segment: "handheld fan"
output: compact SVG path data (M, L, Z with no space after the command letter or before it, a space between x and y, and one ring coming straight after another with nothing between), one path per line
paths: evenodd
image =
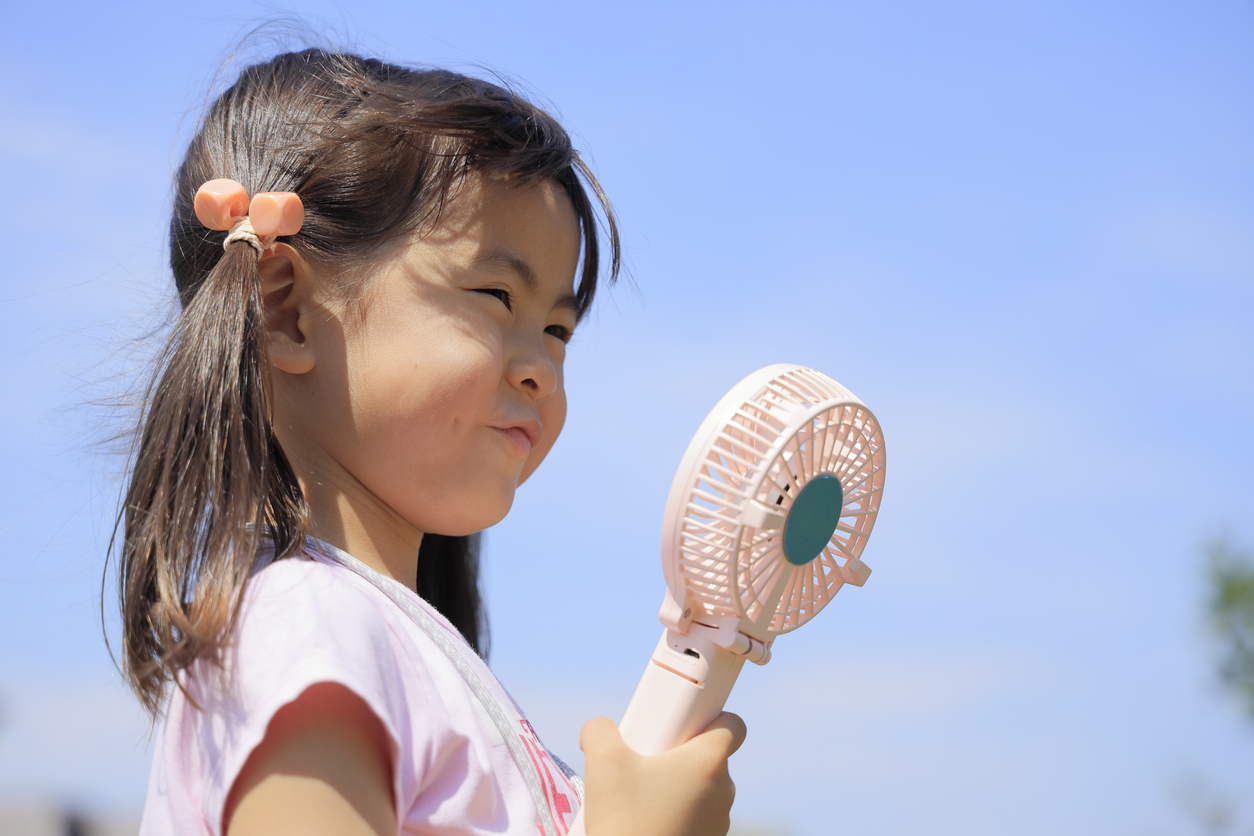
M763 368L736 384L711 411L688 446L670 489L662 530L662 561L668 589L659 615L665 629L619 727L624 741L641 754L656 754L676 746L702 731L721 711L745 660L766 664L774 638L802 626L823 609L846 583L862 587L871 571L860 558L878 512L884 482L885 446L878 420L858 398L831 378L805 367L781 364Z
M856 396L831 378L802 366L779 363L752 373L730 390L707 416L687 448L671 487L664 516L661 549L667 590L659 616L665 629L619 726L624 742L643 755L663 752L697 735L720 713L745 660L766 664L775 637L799 628L823 609L846 583L861 587L872 572L860 558L878 513L884 482L885 444L878 420ZM581 811L570 834L583 833Z
M721 711L745 660L765 665L775 636L797 629L823 609L846 583L861 587L872 572L860 558L878 512L884 482L885 446L878 420L858 398L831 378L805 367L779 363L757 371L733 387L706 417L684 454L669 493L662 531L662 561L668 589L659 615L665 629L619 726L624 742L642 754L658 754L699 734ZM583 833L581 811L570 834Z

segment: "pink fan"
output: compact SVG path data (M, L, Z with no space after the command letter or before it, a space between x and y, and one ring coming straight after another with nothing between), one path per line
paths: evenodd
M776 636L799 628L824 608L844 585L863 586L871 571L860 559L878 511L884 482L885 446L878 420L858 398L830 377L804 367L780 363L757 371L738 383L711 411L687 448L669 492L662 533L662 561L668 589L659 615L665 629L619 727L625 742L641 754L656 754L684 742L703 730L721 711L745 660L765 665ZM583 833L579 819L571 833Z

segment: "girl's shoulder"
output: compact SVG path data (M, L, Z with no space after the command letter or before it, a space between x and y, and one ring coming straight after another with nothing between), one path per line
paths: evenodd
M332 611L327 607L345 607L349 613L370 614L377 612L374 595L368 585L356 583L356 575L311 550L279 560L269 560L265 554L246 583L240 616L251 610L277 608L287 610L289 614L311 612L324 614Z
M338 683L363 700L383 725L393 749L397 798L413 798L444 752L458 747L475 716L445 655L407 621L394 602L349 570L318 555L305 554L261 565L248 580L231 637L219 665L199 659L180 676L180 686L171 696L155 758L145 817L148 833L187 833L178 823L198 819L207 823L206 833L221 833L221 814L226 796L250 754L261 742L273 716L315 684Z
M306 633L322 624L333 624L337 629L358 624L364 628L388 626L411 634L412 620L382 590L350 569L318 550L315 542L303 552L280 560L270 560L264 554L246 584L240 612L242 622L257 618L259 613L276 618L293 630ZM394 584L417 607L421 609L445 632L461 639L460 634L437 610L410 589Z
M338 646L362 648L362 640L384 641L395 634L399 625L376 591L359 581L354 574L339 566L309 555L297 555L270 563L255 571L246 584L231 645L240 653L258 643L270 653L282 654L281 645L296 644L324 655L333 654Z
M260 671L283 668L290 678L293 667L309 666L342 669L360 679L388 680L377 685L387 691L399 680L439 678L446 661L435 645L385 593L349 569L312 549L304 553L262 565L247 582L231 647L233 667L255 675ZM414 605L422 608L441 629L461 637L429 604L411 593Z

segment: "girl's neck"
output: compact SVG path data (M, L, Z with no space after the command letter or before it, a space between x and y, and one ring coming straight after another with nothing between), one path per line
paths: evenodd
M300 427L286 415L279 415L274 428L289 463L296 475L309 512L309 534L346 552L376 571L399 582L412 589L416 587L418 555L423 533L385 503L333 457L308 440L307 436L297 431ZM276 410L281 412L291 394L280 392L289 396L276 398ZM275 389L281 389L286 380L279 374Z
M412 589L416 586L418 554L423 535L395 513L370 496L355 496L365 490L360 484L339 485L337 479L301 479L303 492L310 511L309 534L341 549L377 571L402 583Z

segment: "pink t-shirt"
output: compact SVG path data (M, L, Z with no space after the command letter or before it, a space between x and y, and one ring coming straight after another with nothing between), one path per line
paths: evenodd
M363 699L379 718L394 743L393 796L397 801L398 834L514 834L532 836L542 833L535 803L500 731L446 654L397 605L367 581L325 557L311 552L308 559L292 558L272 563L248 580L233 643L221 669L197 661L183 678L185 687L203 710L197 710L177 688L173 690L157 745L140 834L222 834L222 810L230 788L276 712L315 683L341 683ZM540 776L545 802L560 833L565 834L578 808L578 793L539 741L515 704L454 627L425 602L410 594L450 638L453 646L482 669L481 677L508 717L516 717L518 735Z

